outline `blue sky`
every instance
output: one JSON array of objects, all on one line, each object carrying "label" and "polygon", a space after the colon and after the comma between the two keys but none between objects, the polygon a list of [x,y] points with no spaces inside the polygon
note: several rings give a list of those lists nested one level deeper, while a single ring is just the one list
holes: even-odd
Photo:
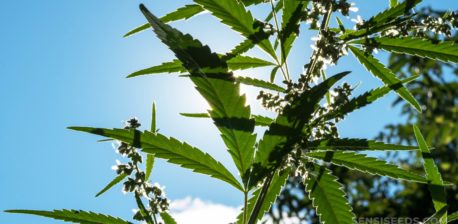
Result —
[{"label": "blue sky", "polygon": [[[57,1],[45,0],[39,1],[2,1],[0,24],[3,31],[0,37],[0,90],[2,126],[0,132],[2,161],[0,165],[0,210],[16,208],[37,209],[51,209],[70,208],[92,210],[116,215],[130,219],[134,202],[132,198],[122,194],[119,187],[96,199],[93,195],[112,179],[114,173],[110,168],[118,157],[109,143],[96,143],[97,137],[66,130],[67,126],[76,125],[106,127],[121,127],[123,121],[135,115],[148,128],[152,101],[156,101],[158,109],[158,126],[163,134],[181,139],[208,152],[235,171],[217,131],[209,120],[199,120],[181,117],[179,112],[203,112],[207,106],[188,80],[174,75],[161,75],[131,79],[124,79],[131,72],[172,59],[173,55],[148,31],[127,39],[122,38],[122,34],[145,21],[138,9],[139,1]],[[191,196],[231,206],[239,206],[243,196],[230,187],[216,180],[158,161],[153,172],[153,181],[165,185],[169,199],[179,199]],[[382,100],[353,114],[340,124],[341,136],[372,138],[388,123],[401,121],[398,110],[389,107],[395,95],[391,94]],[[185,23],[181,21],[173,23],[175,27],[192,34],[211,46],[214,51],[225,52],[240,41],[240,37],[206,13]],[[356,94],[378,86],[382,83],[371,76],[350,56],[342,60],[336,68],[331,68],[328,75],[346,70],[354,71],[346,81],[354,84],[361,82]],[[302,65],[310,53],[308,32],[303,33],[304,38],[291,53],[290,67],[294,74],[300,73]],[[162,1],[148,1],[144,2],[155,14],[162,15],[191,1],[171,0],[166,4]],[[368,1],[355,1],[364,19],[379,10],[388,6],[388,0]],[[57,223],[46,219],[0,213],[0,223]],[[456,8],[451,0],[428,0],[423,5],[431,4],[441,8]],[[267,69],[249,71],[256,77],[268,78]],[[253,10],[254,15],[262,18],[266,8]],[[259,103],[251,99],[254,104],[253,111],[261,113]],[[255,97],[255,90],[247,88],[249,98]],[[265,57],[260,51],[255,50],[250,54]],[[380,54],[381,60],[386,60],[386,55]]]}]

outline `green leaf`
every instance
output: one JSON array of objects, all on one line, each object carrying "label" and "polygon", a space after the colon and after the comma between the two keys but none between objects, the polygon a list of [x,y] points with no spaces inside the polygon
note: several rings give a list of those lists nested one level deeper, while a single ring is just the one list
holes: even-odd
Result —
[{"label": "green leaf", "polygon": [[259,45],[259,47],[265,51],[274,58],[276,58],[275,52],[270,42],[265,38],[269,34],[264,33],[260,27],[256,27],[257,22],[252,16],[251,12],[247,11],[242,3],[237,0],[193,0],[202,6],[212,14],[221,20],[221,22],[227,25],[245,37],[251,40],[255,43]]},{"label": "green leaf", "polygon": [[249,85],[266,89],[281,92],[285,92],[285,90],[284,88],[273,83],[269,82],[259,79],[254,79],[254,78],[238,76],[236,79],[239,82],[246,85]]},{"label": "green leaf", "polygon": [[50,211],[28,210],[7,210],[4,212],[12,213],[27,214],[51,218],[68,222],[86,224],[131,224],[130,222],[117,218],[107,215],[90,212],[79,210],[58,210]]},{"label": "green leaf", "polygon": [[315,140],[307,143],[305,149],[310,150],[348,150],[357,151],[378,150],[416,150],[418,147],[389,144],[372,140],[343,138],[343,139],[336,138],[327,139]]},{"label": "green leaf", "polygon": [[256,68],[268,66],[274,66],[275,64],[271,62],[258,58],[240,55],[238,55],[234,57],[227,61],[228,66],[230,70],[243,70],[251,68]]},{"label": "green leaf", "polygon": [[[368,22],[372,24],[377,25],[389,22],[394,20],[399,17],[409,13],[409,11],[422,1],[423,0],[405,0],[405,1],[397,5],[379,13],[368,20]],[[396,0],[389,0],[392,2],[396,2]],[[393,3],[390,4],[393,5]]]},{"label": "green leaf", "polygon": [[343,151],[312,151],[305,154],[308,157],[322,160],[339,166],[343,166],[348,168],[352,170],[357,170],[362,172],[369,173],[375,175],[386,176],[392,178],[418,182],[421,183],[427,183],[427,179],[424,177],[418,174],[404,170],[395,165],[386,163],[386,162],[378,159],[366,156],[366,155],[353,152]]},{"label": "green leaf", "polygon": [[164,222],[164,224],[177,224],[177,223],[170,214],[166,212],[164,212],[160,213],[160,215],[161,217]]},{"label": "green leaf", "polygon": [[182,65],[180,61],[175,59],[176,60],[174,60],[170,62],[165,62],[160,65],[155,66],[137,71],[127,76],[127,78],[130,78],[142,75],[156,74],[161,73],[176,73],[174,72],[184,73],[186,70]]},{"label": "green leaf", "polygon": [[[331,96],[329,90],[326,94],[326,100],[328,105],[331,105]],[[326,74],[324,70],[321,70],[322,79],[325,80],[327,79]]]},{"label": "green leaf", "polygon": [[250,106],[246,106],[246,97],[240,95],[240,84],[234,81],[234,77],[232,73],[228,71],[226,62],[219,57],[216,53],[212,53],[208,46],[204,46],[197,40],[192,38],[192,36],[183,34],[179,31],[163,23],[146,9],[143,5],[140,5],[141,10],[152,26],[159,39],[171,49],[191,75],[190,77],[196,86],[196,88],[207,101],[212,108],[209,113],[217,126],[238,170],[242,174],[242,178],[246,183],[247,179],[245,174],[251,164],[254,152],[254,146],[257,136],[253,134],[255,123],[251,118]]},{"label": "green leaf", "polygon": [[[396,38],[383,37],[379,38],[368,39],[369,43],[374,44],[378,48],[395,53],[406,54],[429,58],[435,60],[439,60],[445,62],[449,62],[458,63],[458,45],[452,41],[446,41],[434,43],[429,40],[418,38],[410,37],[400,38]],[[353,43],[361,44],[365,44],[367,42],[364,40],[358,40]]]},{"label": "green leaf", "polygon": [[[277,172],[273,178],[271,184],[268,189],[265,198],[258,214],[257,221],[261,220],[266,212],[268,212],[272,205],[276,200],[287,180],[291,169],[287,169],[281,172]],[[253,192],[252,197],[248,201],[247,214],[251,214],[258,199],[261,192],[261,188],[260,188]],[[237,224],[243,224],[243,211],[237,216]]]},{"label": "green leaf", "polygon": [[129,175],[125,174],[121,174],[116,177],[108,184],[99,192],[96,194],[96,198],[97,197],[101,195],[110,189],[115,185],[119,183],[123,180]]},{"label": "green leaf", "polygon": [[[409,11],[423,0],[405,0],[405,1],[397,5],[379,13],[369,19],[365,23],[367,26],[359,30],[349,31],[339,37],[346,40],[369,35],[374,33],[379,32],[389,27],[394,26],[402,20],[400,17],[409,13]],[[397,18],[400,21],[396,21]]]},{"label": "green leaf", "polygon": [[443,180],[439,171],[435,163],[433,158],[432,158],[430,150],[425,140],[418,127],[414,125],[413,127],[414,133],[421,151],[422,157],[424,161],[424,167],[426,174],[426,178],[429,180],[430,184],[428,185],[436,212],[438,212],[443,209],[446,211],[439,217],[441,224],[447,223],[447,211],[446,213],[447,206],[446,197],[446,193]]},{"label": "green leaf", "polygon": [[69,129],[98,135],[112,138],[131,145],[134,147],[141,148],[144,152],[153,154],[158,158],[166,159],[168,162],[179,165],[182,167],[190,169],[195,172],[212,176],[213,177],[224,181],[232,185],[242,191],[240,184],[236,179],[221,163],[217,161],[208,154],[203,152],[197,148],[193,147],[186,143],[181,142],[174,138],[170,138],[158,133],[152,133],[148,131],[143,132],[124,129],[109,129],[85,127],[69,127]]},{"label": "green leaf", "polygon": [[[175,60],[169,62],[165,62],[160,65],[155,66],[137,71],[127,76],[127,78],[130,78],[138,76],[162,73],[184,73],[187,71],[179,60],[175,59]],[[251,68],[255,68],[276,65],[272,63],[258,58],[246,56],[239,55],[232,58],[227,61],[227,65],[230,70],[242,70]]]},{"label": "green leaf", "polygon": [[[426,220],[423,222],[421,223],[424,224],[439,224],[447,223],[447,217],[446,215],[447,211],[447,207],[443,207],[443,208],[436,212]],[[445,213],[445,217],[444,215]]]},{"label": "green leaf", "polygon": [[273,68],[270,75],[270,81],[272,84],[275,80],[276,75],[278,70],[280,67],[281,66],[277,66]]},{"label": "green leaf", "polygon": [[339,80],[348,74],[350,72],[343,72],[331,77],[307,91],[305,91],[298,97],[289,106],[285,108],[289,116],[283,115],[279,115],[274,122],[271,123],[268,129],[264,134],[263,138],[259,141],[258,148],[256,152],[253,168],[256,172],[251,175],[250,186],[254,186],[267,175],[275,170],[282,161],[284,156],[292,150],[291,144],[295,144],[301,137],[303,128],[310,120],[314,111],[318,108],[319,103],[329,89]]},{"label": "green leaf", "polygon": [[[149,180],[154,164],[154,155],[150,154],[148,154],[146,159],[145,172],[145,176],[146,180]],[[156,133],[157,132],[156,111],[156,106],[154,102],[152,108],[152,113],[151,118],[152,116],[150,130],[152,133]]]},{"label": "green leaf", "polygon": [[281,27],[280,38],[282,50],[282,62],[285,62],[293,45],[293,43],[299,34],[300,23],[304,9],[308,6],[308,1],[298,1],[286,0],[283,4],[282,23]]},{"label": "green leaf", "polygon": [[458,220],[458,212],[454,212],[454,213],[449,215],[448,218],[448,223],[452,223],[454,221]]},{"label": "green leaf", "polygon": [[[259,115],[252,115],[252,117],[255,121],[255,124],[259,126],[268,126],[274,121],[271,118]],[[210,118],[210,115],[207,113],[181,113],[179,114],[186,117],[197,118]]]},{"label": "green leaf", "polygon": [[389,0],[390,2],[390,8],[392,8],[398,5],[398,0]]},{"label": "green leaf", "polygon": [[252,115],[253,119],[254,118],[256,125],[261,126],[269,126],[273,121],[273,119],[269,117],[258,115]]},{"label": "green leaf", "polygon": [[[171,22],[179,20],[186,19],[190,18],[204,11],[204,9],[199,5],[191,4],[193,5],[186,5],[180,8],[179,8],[172,12],[167,14],[160,19],[165,23]],[[147,29],[151,28],[151,26],[148,22],[130,31],[124,35],[124,37],[128,37],[132,35],[140,32]]]},{"label": "green leaf", "polygon": [[321,223],[338,224],[351,224],[355,223],[355,216],[352,211],[352,209],[345,197],[345,192],[343,191],[343,187],[338,181],[337,177],[333,176],[330,170],[324,167],[314,164],[314,170],[310,171],[304,181],[305,189],[308,193],[308,197],[312,200],[312,203],[316,210],[316,213],[319,217]]},{"label": "green leaf", "polygon": [[387,94],[392,90],[396,90],[403,87],[403,85],[416,79],[420,76],[418,74],[417,76],[413,76],[405,79],[398,83],[373,89],[361,95],[350,100],[334,110],[330,111],[330,112],[323,115],[315,121],[328,120],[338,117],[342,117],[354,111],[370,104],[374,102]]},{"label": "green leaf", "polygon": [[181,113],[179,114],[185,117],[198,118],[210,118],[210,115],[207,113]]},{"label": "green leaf", "polygon": [[139,208],[141,216],[142,216],[143,220],[145,220],[147,224],[154,224],[154,222],[150,214],[147,210],[142,201],[138,192],[135,192],[135,198],[137,205],[138,209]]},{"label": "green leaf", "polygon": [[417,111],[421,112],[421,107],[419,104],[409,91],[403,86],[401,81],[399,80],[391,70],[387,68],[371,55],[367,55],[362,51],[355,47],[349,46],[350,49],[361,64],[363,64],[367,70],[373,74],[374,76],[378,78],[388,86],[398,85],[402,85],[398,88],[395,90],[398,95],[405,100],[414,107]]}]

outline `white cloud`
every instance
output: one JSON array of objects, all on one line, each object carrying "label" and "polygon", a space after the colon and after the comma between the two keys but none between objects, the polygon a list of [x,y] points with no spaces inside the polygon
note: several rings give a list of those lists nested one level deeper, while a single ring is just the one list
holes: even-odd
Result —
[{"label": "white cloud", "polygon": [[209,201],[204,201],[198,198],[192,198],[188,196],[187,198],[175,200],[171,202],[170,208],[172,215],[178,223],[189,224],[226,224],[234,222],[240,210],[239,208],[229,206],[221,204],[214,203]]},{"label": "white cloud", "polygon": [[[227,224],[235,222],[238,215],[240,213],[241,207],[234,207],[222,204],[219,204],[208,201],[201,200],[200,198],[193,198],[189,196],[183,199],[173,200],[170,205],[170,211],[172,215],[178,223],[183,224]],[[280,224],[298,224],[303,223],[296,218],[292,217],[281,221]],[[267,224],[273,223],[269,220],[265,220]]]}]

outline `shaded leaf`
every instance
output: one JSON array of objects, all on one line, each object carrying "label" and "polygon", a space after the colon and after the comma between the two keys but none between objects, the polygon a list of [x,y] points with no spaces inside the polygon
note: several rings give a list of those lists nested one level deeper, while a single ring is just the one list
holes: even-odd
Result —
[{"label": "shaded leaf", "polygon": [[399,80],[391,70],[387,68],[371,55],[367,55],[362,51],[355,47],[349,46],[351,50],[360,63],[364,65],[364,67],[376,77],[378,78],[388,86],[398,85],[402,85],[397,88],[395,90],[398,95],[405,100],[411,105],[418,111],[421,112],[421,107],[419,104],[409,91],[403,86],[401,81]]},{"label": "shaded leaf", "polygon": [[389,144],[372,140],[362,139],[357,139],[343,138],[341,139],[335,138],[331,139],[326,139],[316,140],[308,142],[305,149],[310,150],[350,150],[354,151],[359,150],[357,151],[378,150],[416,150],[418,147],[390,144]]},{"label": "shaded leaf", "polygon": [[[259,126],[268,126],[274,121],[271,118],[259,115],[252,115],[252,117],[255,121],[255,124]],[[210,118],[210,115],[207,113],[181,113],[179,114],[186,117],[199,118]]]},{"label": "shaded leaf", "polygon": [[4,212],[12,213],[27,214],[51,218],[68,222],[86,224],[131,224],[130,222],[122,220],[122,219],[114,217],[107,215],[90,212],[79,210],[58,210],[50,211],[28,210],[7,210]]},{"label": "shaded leaf", "polygon": [[397,90],[398,88],[402,88],[404,84],[408,83],[418,78],[419,76],[418,74],[417,76],[413,76],[405,79],[400,82],[393,84],[389,86],[385,86],[373,89],[361,95],[350,100],[334,110],[330,111],[330,112],[323,115],[317,119],[317,121],[326,120],[332,119],[336,117],[342,117],[354,111],[372,103],[389,93],[392,90]]},{"label": "shaded leaf", "polygon": [[281,27],[280,38],[282,50],[282,62],[285,62],[293,45],[293,43],[299,34],[299,29],[300,23],[304,9],[308,6],[308,1],[298,1],[286,0],[283,4],[282,23]]},{"label": "shaded leaf", "polygon": [[[276,200],[287,180],[291,169],[287,169],[281,172],[277,172],[273,178],[270,186],[266,194],[265,198],[258,214],[257,221],[261,220],[265,213],[268,212],[272,205]],[[261,188],[260,188],[253,192],[252,197],[248,201],[247,214],[252,214],[252,212],[261,192]],[[237,224],[243,224],[243,211],[237,216]]]},{"label": "shaded leaf", "polygon": [[211,12],[213,15],[221,20],[221,22],[227,25],[248,39],[257,44],[265,51],[274,58],[276,57],[275,52],[270,42],[266,38],[269,34],[262,32],[261,27],[256,27],[256,24],[260,25],[252,16],[251,12],[247,11],[242,3],[236,0],[193,0],[202,6],[207,10]]},{"label": "shaded leaf", "polygon": [[[368,39],[369,43],[374,44],[378,48],[386,50],[392,52],[397,53],[406,54],[429,58],[434,60],[438,60],[446,62],[451,62],[458,63],[458,45],[452,41],[446,41],[434,43],[429,40],[418,38],[411,37],[397,38],[382,37],[378,38]],[[367,40],[357,40],[359,41],[354,41],[354,43],[365,44]]]},{"label": "shaded leaf", "polygon": [[[163,73],[184,73],[187,71],[179,60],[175,59],[175,60],[169,62],[165,62],[160,65],[155,66],[137,71],[127,76],[127,78],[130,78],[142,75],[156,74]],[[273,63],[257,58],[246,56],[239,55],[232,58],[227,61],[227,65],[230,70],[242,70],[251,68],[255,68],[269,66],[275,65]]]},{"label": "shaded leaf", "polygon": [[454,212],[454,213],[449,215],[448,218],[448,223],[452,223],[454,221],[458,220],[458,212]]},{"label": "shaded leaf", "polygon": [[256,172],[252,173],[249,186],[254,186],[261,180],[270,173],[272,173],[282,161],[284,156],[292,150],[292,145],[297,143],[300,140],[304,126],[308,123],[314,111],[318,108],[318,104],[330,88],[339,80],[350,72],[343,72],[331,77],[307,91],[305,91],[287,107],[284,109],[288,115],[279,115],[270,125],[268,129],[264,134],[263,138],[259,141],[258,148],[256,152],[253,168]]},{"label": "shaded leaf", "polygon": [[232,185],[242,191],[240,184],[236,179],[221,163],[217,161],[208,154],[186,143],[181,142],[174,138],[170,138],[158,133],[152,133],[148,131],[143,132],[124,129],[108,129],[84,127],[69,127],[69,129],[75,130],[112,138],[131,145],[134,147],[141,148],[144,152],[153,154],[158,158],[166,159],[168,162],[179,165],[182,167],[190,169],[195,172],[212,176],[213,177],[224,181]]},{"label": "shaded leaf", "polygon": [[351,224],[355,223],[355,216],[352,212],[352,209],[345,197],[345,192],[343,191],[343,187],[338,181],[337,177],[333,176],[330,170],[324,167],[314,164],[314,171],[310,171],[304,181],[305,189],[308,194],[308,196],[312,201],[312,203],[316,210],[316,213],[319,217],[321,223],[338,224]]},{"label": "shaded leaf", "polygon": [[125,174],[121,174],[116,177],[108,184],[99,192],[96,194],[96,198],[97,197],[101,195],[110,189],[114,186],[119,183],[123,180],[129,175]]},{"label": "shaded leaf", "polygon": [[197,40],[192,38],[189,34],[185,35],[179,31],[163,23],[146,9],[143,5],[140,5],[141,10],[152,26],[159,39],[171,49],[191,75],[190,77],[196,86],[196,88],[207,101],[212,108],[209,113],[217,126],[238,170],[242,175],[242,180],[247,181],[247,177],[244,175],[251,165],[256,137],[253,133],[255,124],[254,120],[250,119],[250,109],[246,104],[246,97],[240,95],[240,84],[234,81],[234,75],[228,71],[226,62],[219,57],[216,53],[212,53],[208,46],[204,46]]},{"label": "shaded leaf", "polygon": [[370,174],[390,177],[396,179],[400,179],[422,183],[427,183],[427,179],[421,175],[408,171],[402,169],[395,165],[386,163],[385,161],[375,158],[371,157],[367,157],[366,155],[353,152],[343,151],[312,151],[305,154],[308,158],[309,157],[322,160],[339,166],[343,166],[348,168],[352,170],[356,170]]},{"label": "shaded leaf", "polygon": [[430,150],[425,140],[418,127],[414,125],[413,127],[414,133],[421,151],[422,157],[424,161],[424,168],[426,173],[426,177],[430,183],[428,186],[433,201],[434,207],[437,213],[443,209],[445,210],[438,218],[441,224],[443,223],[447,223],[447,210],[446,193],[443,180],[439,171],[435,163],[433,158],[432,158]]},{"label": "shaded leaf", "polygon": [[365,27],[359,30],[348,31],[339,37],[346,40],[347,40],[365,36],[375,33],[379,32],[388,28],[396,25],[405,20],[400,17],[409,13],[409,11],[423,0],[405,0],[405,1],[393,7],[387,9],[368,19],[365,23]]}]

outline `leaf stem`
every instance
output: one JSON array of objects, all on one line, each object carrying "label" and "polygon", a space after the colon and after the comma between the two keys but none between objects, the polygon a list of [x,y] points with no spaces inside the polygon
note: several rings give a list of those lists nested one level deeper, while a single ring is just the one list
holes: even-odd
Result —
[{"label": "leaf stem", "polygon": [[[283,73],[283,64],[285,65],[286,75],[286,81],[290,81],[290,77],[288,65],[286,59],[285,50],[282,35],[281,37],[280,29],[274,4],[273,5],[273,0],[270,0],[271,5],[272,9],[272,12],[275,23],[276,28],[277,32],[277,40],[279,41],[281,52],[280,50],[281,56],[281,61],[279,64],[279,65]],[[278,59],[277,62],[278,64]]]},{"label": "leaf stem", "polygon": [[244,202],[243,217],[243,224],[246,224],[247,220],[248,210],[247,212],[248,206],[248,193],[246,190],[244,193]]}]

